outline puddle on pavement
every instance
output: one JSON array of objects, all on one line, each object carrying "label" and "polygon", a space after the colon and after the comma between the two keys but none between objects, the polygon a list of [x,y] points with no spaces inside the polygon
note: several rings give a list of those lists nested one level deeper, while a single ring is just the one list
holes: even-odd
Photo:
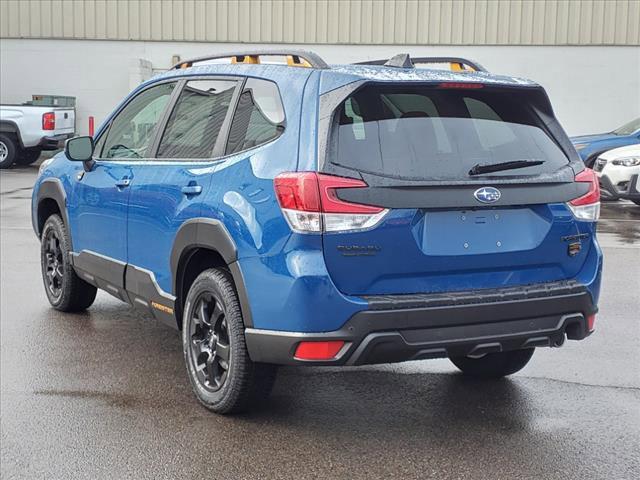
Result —
[{"label": "puddle on pavement", "polygon": [[77,399],[82,399],[97,400],[111,406],[121,408],[129,408],[135,406],[137,400],[130,395],[105,392],[78,390],[39,390],[34,392],[35,395],[39,395]]},{"label": "puddle on pavement", "polygon": [[601,209],[601,217],[598,223],[598,228],[597,233],[600,244],[604,247],[628,247],[630,246],[640,248],[640,206],[630,202],[603,202]]}]

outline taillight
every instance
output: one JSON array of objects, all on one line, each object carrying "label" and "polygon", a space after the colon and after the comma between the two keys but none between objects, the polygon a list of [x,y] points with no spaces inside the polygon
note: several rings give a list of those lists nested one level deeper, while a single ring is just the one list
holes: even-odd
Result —
[{"label": "taillight", "polygon": [[42,115],[42,129],[45,130],[55,130],[55,113],[53,112],[47,112]]},{"label": "taillight", "polygon": [[360,180],[334,176],[312,172],[292,172],[278,175],[274,180],[274,187],[278,201],[287,220],[292,230],[301,233],[312,233],[360,230],[373,227],[385,216],[388,210],[378,207],[347,202],[338,198],[336,190],[340,188],[360,188],[367,187],[366,183]]},{"label": "taillight", "polygon": [[595,172],[592,169],[586,168],[575,176],[575,182],[589,183],[589,188],[587,193],[571,201],[567,204],[576,219],[586,221],[598,221],[600,213],[600,190],[598,178]]}]

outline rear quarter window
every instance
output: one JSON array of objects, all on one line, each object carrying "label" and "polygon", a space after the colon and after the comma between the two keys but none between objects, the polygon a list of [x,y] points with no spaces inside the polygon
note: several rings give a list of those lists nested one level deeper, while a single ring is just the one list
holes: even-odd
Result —
[{"label": "rear quarter window", "polygon": [[285,116],[278,88],[275,83],[269,81],[256,79],[248,79],[240,96],[230,129],[226,149],[226,154],[234,154],[269,142],[280,136],[284,130]]}]

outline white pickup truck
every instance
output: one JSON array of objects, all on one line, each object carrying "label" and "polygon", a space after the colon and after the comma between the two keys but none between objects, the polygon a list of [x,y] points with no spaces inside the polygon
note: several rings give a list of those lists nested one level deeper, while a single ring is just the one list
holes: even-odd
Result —
[{"label": "white pickup truck", "polygon": [[42,150],[54,150],[62,147],[64,140],[73,136],[75,131],[75,109],[70,107],[60,107],[25,105],[0,105],[0,169],[10,168],[13,164],[28,165],[37,160]]}]

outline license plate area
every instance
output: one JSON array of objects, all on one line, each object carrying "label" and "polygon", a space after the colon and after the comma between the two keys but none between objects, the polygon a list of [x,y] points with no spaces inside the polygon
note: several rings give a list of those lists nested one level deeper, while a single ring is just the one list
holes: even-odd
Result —
[{"label": "license plate area", "polygon": [[551,223],[528,208],[512,208],[508,209],[489,209],[450,211],[423,211],[421,249],[427,255],[440,256],[463,255],[476,255],[502,253],[533,249],[539,245],[548,234]]}]

